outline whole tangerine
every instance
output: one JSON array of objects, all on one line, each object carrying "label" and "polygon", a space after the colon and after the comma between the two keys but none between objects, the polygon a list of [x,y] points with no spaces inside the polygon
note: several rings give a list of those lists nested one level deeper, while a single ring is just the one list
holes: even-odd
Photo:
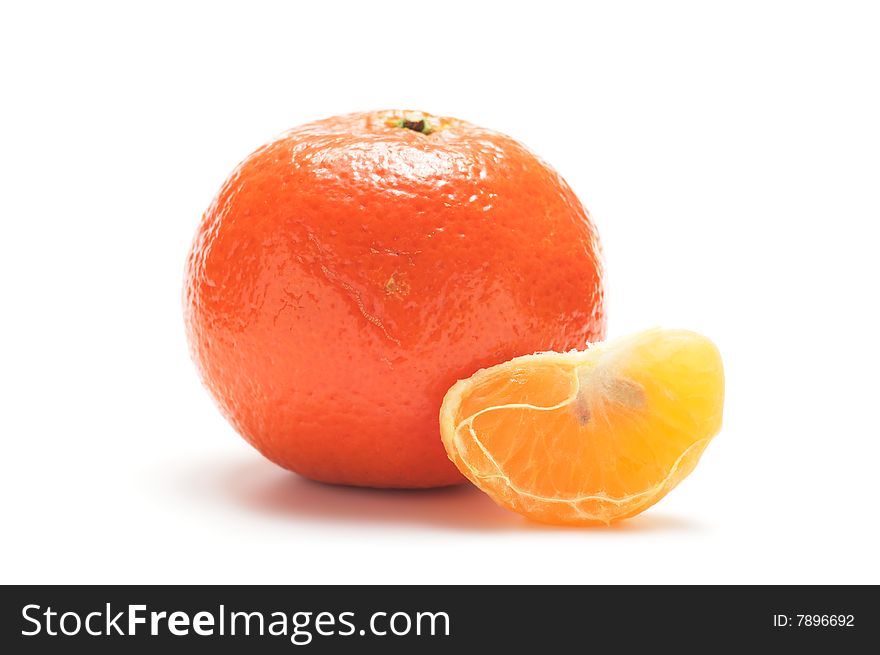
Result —
[{"label": "whole tangerine", "polygon": [[582,203],[555,170],[511,137],[456,119],[419,112],[388,110],[338,116],[292,129],[248,156],[230,175],[202,218],[187,262],[184,297],[185,322],[192,355],[203,381],[234,428],[269,460],[307,477],[326,482],[382,487],[433,487],[464,481],[445,453],[437,419],[445,392],[456,380],[492,364],[537,351],[565,351],[604,337],[603,275],[598,234]]}]

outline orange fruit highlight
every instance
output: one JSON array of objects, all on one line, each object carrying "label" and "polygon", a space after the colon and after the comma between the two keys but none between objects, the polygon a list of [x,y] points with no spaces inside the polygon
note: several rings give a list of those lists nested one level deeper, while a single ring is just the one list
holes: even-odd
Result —
[{"label": "orange fruit highlight", "polygon": [[692,471],[706,446],[721,427],[725,377],[719,352],[709,339],[689,331],[655,329],[593,346],[584,351],[546,352],[518,357],[457,382],[446,395],[440,413],[441,436],[448,455],[462,473],[499,504],[538,521],[559,524],[606,524],[638,514],[661,499]]},{"label": "orange fruit highlight", "polygon": [[603,271],[597,233],[583,205],[555,170],[511,137],[460,120],[417,112],[389,110],[340,116],[297,127],[252,153],[231,174],[202,218],[187,264],[184,307],[189,346],[203,381],[232,425],[267,458],[307,477],[328,482],[385,487],[428,487],[465,481],[445,455],[436,420],[444,394],[455,381],[477,369],[535,350],[567,350],[604,337]]}]

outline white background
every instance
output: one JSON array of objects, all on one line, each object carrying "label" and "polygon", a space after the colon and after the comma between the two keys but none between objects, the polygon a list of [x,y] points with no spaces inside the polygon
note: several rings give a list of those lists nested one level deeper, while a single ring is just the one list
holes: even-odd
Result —
[{"label": "white background", "polygon": [[[877,478],[880,467],[878,316],[880,189],[880,19],[870,3],[497,3],[445,1],[441,3],[143,3],[139,10],[126,3],[23,3],[0,10],[0,206],[2,506],[2,582],[218,583],[393,582],[637,582],[878,583]],[[659,505],[613,529],[555,529],[527,523],[470,488],[398,493],[334,488],[306,482],[263,461],[223,420],[198,380],[185,346],[180,297],[184,259],[201,213],[236,162],[286,127],[337,113],[400,106],[457,116],[510,133],[555,164],[590,208],[603,238],[608,266],[611,336],[659,324],[700,330],[716,340],[725,359],[728,390],[725,425],[693,475]]]}]

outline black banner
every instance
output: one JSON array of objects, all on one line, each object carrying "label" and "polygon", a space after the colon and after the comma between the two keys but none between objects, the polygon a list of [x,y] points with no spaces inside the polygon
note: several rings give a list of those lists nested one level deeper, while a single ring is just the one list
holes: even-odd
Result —
[{"label": "black banner", "polygon": [[480,644],[516,652],[572,649],[585,651],[605,642],[626,653],[636,644],[676,652],[709,652],[722,643],[726,647],[828,647],[851,653],[857,644],[873,643],[878,636],[878,604],[875,587],[791,587],[533,586],[413,587],[371,586],[212,586],[190,587],[158,586],[23,586],[2,588],[2,646],[5,653],[87,652],[92,653],[149,652],[178,653],[204,652],[227,645],[241,652],[293,653],[299,651],[318,653],[370,652],[397,653],[426,653],[473,652]]}]

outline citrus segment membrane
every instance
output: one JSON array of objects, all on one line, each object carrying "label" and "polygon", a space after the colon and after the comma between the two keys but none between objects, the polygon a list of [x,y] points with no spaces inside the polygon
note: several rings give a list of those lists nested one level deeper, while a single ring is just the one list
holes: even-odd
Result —
[{"label": "citrus segment membrane", "polygon": [[483,370],[451,387],[441,410],[441,433],[448,455],[463,474],[502,505],[534,519],[556,523],[605,523],[634,515],[656,502],[690,473],[710,439],[720,430],[724,390],[723,371],[719,351],[709,340],[693,332],[655,329],[622,339],[593,345],[587,351],[537,353]]}]

